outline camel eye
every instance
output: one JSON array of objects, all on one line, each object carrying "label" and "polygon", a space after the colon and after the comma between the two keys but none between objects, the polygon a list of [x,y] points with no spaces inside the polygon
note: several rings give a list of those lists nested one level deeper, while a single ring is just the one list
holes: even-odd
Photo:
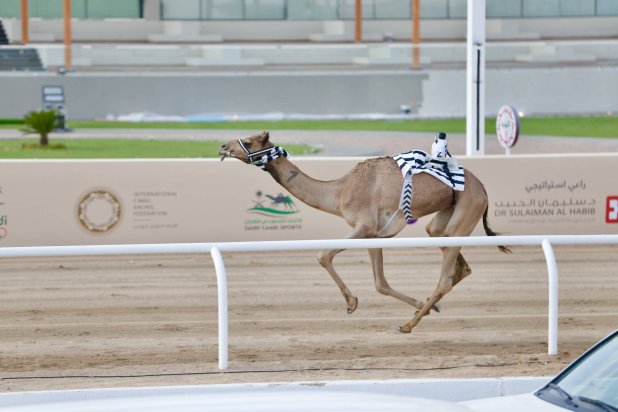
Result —
[{"label": "camel eye", "polygon": [[250,141],[243,141],[243,143],[246,147],[250,147],[252,144],[252,142]]}]

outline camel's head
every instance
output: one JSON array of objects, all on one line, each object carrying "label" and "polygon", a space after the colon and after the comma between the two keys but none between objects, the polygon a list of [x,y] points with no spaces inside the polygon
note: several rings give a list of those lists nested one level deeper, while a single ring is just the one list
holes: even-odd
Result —
[{"label": "camel's head", "polygon": [[263,133],[242,139],[233,140],[223,145],[217,154],[222,156],[221,161],[227,157],[234,157],[248,164],[252,164],[266,170],[266,165],[271,161],[288,156],[287,152],[283,148],[274,146],[269,140],[269,133],[265,131]]},{"label": "camel's head", "polygon": [[251,163],[253,160],[253,154],[263,151],[264,149],[268,149],[275,146],[269,141],[269,133],[265,130],[264,132],[245,138],[232,140],[221,146],[218,154],[222,156],[221,161],[227,157],[237,158],[245,163]]}]

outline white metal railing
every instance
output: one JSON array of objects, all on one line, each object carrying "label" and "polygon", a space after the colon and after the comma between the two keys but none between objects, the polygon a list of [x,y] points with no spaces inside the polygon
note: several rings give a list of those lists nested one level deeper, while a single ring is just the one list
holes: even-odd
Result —
[{"label": "white metal railing", "polygon": [[403,238],[373,239],[300,240],[296,241],[234,242],[224,243],[192,243],[120,245],[58,246],[36,247],[8,247],[0,248],[0,258],[18,257],[84,256],[133,254],[184,253],[203,253],[210,252],[216,271],[218,287],[218,319],[219,369],[228,369],[228,330],[227,275],[221,252],[288,251],[292,250],[335,249],[401,248],[418,247],[481,246],[507,245],[512,246],[528,246],[541,245],[547,262],[549,288],[548,297],[548,355],[557,355],[558,313],[558,272],[552,245],[579,245],[618,244],[618,235],[553,235],[551,236],[518,236],[470,237]]}]

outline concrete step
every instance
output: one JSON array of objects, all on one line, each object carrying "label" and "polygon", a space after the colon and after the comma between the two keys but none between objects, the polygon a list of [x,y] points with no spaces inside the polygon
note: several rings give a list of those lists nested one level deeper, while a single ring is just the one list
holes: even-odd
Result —
[{"label": "concrete step", "polygon": [[2,21],[0,19],[0,45],[8,45],[9,43],[8,37],[4,28]]},{"label": "concrete step", "polygon": [[44,69],[36,49],[28,48],[2,48],[0,51],[0,71],[42,71]]}]

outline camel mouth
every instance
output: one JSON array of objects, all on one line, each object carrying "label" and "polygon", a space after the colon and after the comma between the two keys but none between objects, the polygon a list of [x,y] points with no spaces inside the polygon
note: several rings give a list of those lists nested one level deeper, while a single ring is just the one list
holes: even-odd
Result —
[{"label": "camel mouth", "polygon": [[231,152],[232,151],[221,149],[218,151],[218,155],[222,156],[221,159],[222,162],[226,157],[234,157]]}]

